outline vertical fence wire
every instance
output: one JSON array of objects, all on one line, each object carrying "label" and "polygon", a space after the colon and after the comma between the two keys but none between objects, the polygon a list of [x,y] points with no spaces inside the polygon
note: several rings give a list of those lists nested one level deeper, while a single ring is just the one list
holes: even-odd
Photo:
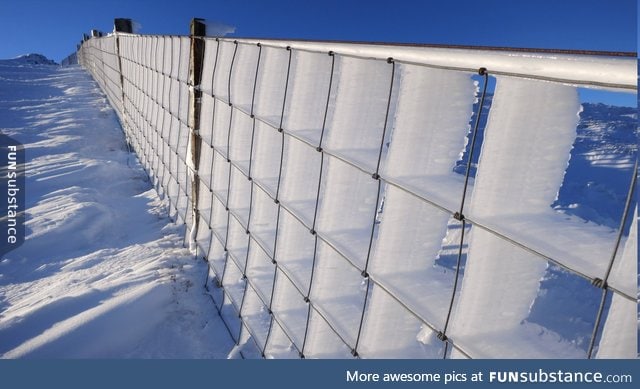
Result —
[{"label": "vertical fence wire", "polygon": [[280,113],[279,123],[277,131],[281,134],[281,143],[276,192],[274,202],[277,206],[277,210],[274,241],[272,263],[274,266],[274,273],[270,295],[268,311],[270,315],[270,319],[265,342],[262,352],[262,356],[265,356],[267,345],[273,329],[274,317],[272,309],[277,278],[277,260],[278,238],[280,226],[282,207],[279,199],[282,177],[285,147],[285,136],[282,130],[284,119],[290,80],[292,53],[292,49],[287,47],[288,56],[282,107]]},{"label": "vertical fence wire", "polygon": [[481,96],[476,114],[476,119],[472,131],[468,159],[466,166],[464,183],[459,210],[452,216],[461,223],[461,233],[459,242],[455,268],[454,280],[448,309],[444,325],[442,331],[438,332],[437,336],[444,344],[443,359],[446,359],[450,342],[449,344],[447,333],[454,305],[460,274],[465,236],[465,231],[467,227],[467,222],[463,214],[473,160],[481,115],[483,110],[488,84],[488,72],[486,68],[480,68],[478,74],[483,76],[483,86]]},{"label": "vertical fence wire", "polygon": [[327,90],[327,94],[320,136],[318,145],[315,150],[320,152],[320,163],[315,203],[314,206],[314,213],[312,225],[310,231],[314,238],[314,246],[311,264],[311,271],[307,293],[303,296],[304,300],[307,305],[307,311],[305,327],[302,346],[299,356],[305,358],[304,352],[307,341],[309,330],[312,307],[310,301],[313,284],[318,253],[318,237],[315,230],[320,200],[322,183],[322,179],[324,172],[324,163],[323,142],[326,129],[330,102],[332,94],[335,69],[335,56],[333,52],[329,50],[328,54],[331,58],[331,62],[329,80]]},{"label": "vertical fence wire", "polygon": [[391,69],[390,82],[382,133],[380,143],[375,172],[371,177],[377,181],[377,187],[375,205],[371,227],[371,231],[369,239],[366,258],[364,268],[361,273],[366,283],[366,287],[361,315],[358,327],[355,344],[351,352],[354,357],[360,357],[357,350],[360,343],[367,305],[369,298],[371,284],[371,280],[368,273],[370,260],[377,226],[378,208],[379,210],[382,187],[382,182],[379,174],[383,150],[385,142],[389,120],[389,116],[394,86],[394,82],[396,71],[396,65],[394,59],[390,57],[386,61],[391,65]]},{"label": "vertical fence wire", "polygon": [[241,313],[244,306],[248,287],[247,272],[251,248],[251,238],[250,234],[251,224],[251,219],[253,207],[254,191],[254,184],[252,178],[252,170],[253,152],[255,136],[256,122],[255,117],[253,113],[254,111],[255,97],[259,70],[260,66],[262,47],[258,44],[258,54],[256,63],[256,67],[252,90],[251,106],[250,108],[252,123],[251,137],[249,155],[248,176],[247,178],[250,183],[249,212],[248,213],[246,229],[247,241],[247,251],[245,259],[244,268],[242,271],[245,284],[241,301],[240,308]]},{"label": "vertical fence wire", "polygon": [[595,279],[591,285],[602,289],[602,294],[595,321],[587,352],[587,358],[592,359],[594,348],[596,343],[603,314],[609,292],[608,281],[610,275],[615,261],[617,257],[618,252],[627,221],[630,213],[636,187],[637,181],[638,158],[636,158],[632,175],[617,235],[613,250],[603,279]]}]

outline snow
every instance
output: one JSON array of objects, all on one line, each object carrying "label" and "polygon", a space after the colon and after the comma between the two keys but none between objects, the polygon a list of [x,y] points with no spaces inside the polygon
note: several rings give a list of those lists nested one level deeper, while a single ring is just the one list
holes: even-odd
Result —
[{"label": "snow", "polygon": [[636,73],[637,67],[636,58],[612,58],[601,56],[582,56],[563,54],[556,54],[478,50],[394,46],[315,41],[260,40],[254,39],[235,39],[239,42],[251,44],[262,42],[263,45],[284,48],[288,46],[296,49],[323,52],[333,51],[339,54],[368,58],[385,59],[391,56],[398,61],[458,68],[473,71],[484,65],[493,74],[518,74],[535,77],[545,77],[579,83],[588,81],[593,88],[602,88],[598,83],[618,84],[624,86],[631,94],[636,87],[637,83]]},{"label": "snow", "polygon": [[[626,299],[618,295],[614,295],[609,309],[608,318],[604,327],[597,355],[598,358],[636,358],[638,353],[638,309],[637,302]],[[622,256],[615,261],[612,277],[622,278],[629,283],[637,283],[638,266],[637,257],[637,232],[638,212],[636,208],[630,234],[625,243]]]},{"label": "snow", "polygon": [[[600,87],[603,81],[629,87],[630,59],[318,43],[294,43],[291,51],[280,41],[257,46],[255,41],[207,40],[204,64],[198,204],[201,219],[195,235],[183,239],[191,225],[190,194],[188,106],[188,37],[120,35],[120,39],[125,98],[122,104],[113,53],[115,37],[88,41],[81,55],[86,62],[98,46],[107,51],[100,56],[114,68],[89,67],[114,106],[141,164],[130,154],[105,99],[77,68],[51,70],[38,93],[54,100],[60,86],[69,91],[63,106],[41,106],[35,114],[48,143],[34,138],[24,117],[14,116],[13,135],[44,150],[27,168],[42,188],[32,207],[28,243],[15,253],[34,268],[12,266],[0,279],[10,321],[0,321],[0,330],[29,334],[2,350],[9,357],[67,354],[83,356],[179,356],[296,358],[352,358],[354,350],[363,358],[442,358],[445,345],[435,334],[443,328],[453,296],[453,314],[446,335],[473,357],[546,358],[585,357],[602,291],[585,278],[604,277],[636,152],[635,112],[579,103],[576,84]],[[637,318],[626,298],[616,295],[605,306],[600,357],[628,355],[636,330],[631,325]],[[466,231],[450,214],[461,206],[465,163],[469,158],[469,133],[478,111],[477,65],[481,63],[497,76],[497,89],[486,97],[464,212],[469,221]],[[636,254],[627,248],[614,265],[609,284],[631,297],[637,293],[636,274],[631,272]],[[48,296],[89,296],[76,306],[38,303],[33,281]],[[585,275],[579,276],[499,238],[484,229],[491,228]],[[51,323],[39,328],[19,318],[35,306],[50,310]],[[112,327],[140,314],[146,317],[116,336]],[[47,116],[49,109],[69,117],[68,129]],[[97,332],[118,339],[88,345],[86,339]],[[465,232],[460,268],[456,269],[461,234]],[[532,80],[540,77],[563,78],[563,84]],[[408,62],[465,69],[456,72]],[[513,78],[499,72],[517,72],[526,76]],[[100,121],[93,116],[97,106],[104,113]],[[90,115],[93,128],[80,126]],[[452,288],[459,269],[459,290]],[[8,270],[16,257],[1,264]],[[635,246],[633,234],[624,244]],[[18,98],[33,99],[34,91]],[[466,357],[454,349],[451,357]]]},{"label": "snow", "polygon": [[[559,260],[562,264],[595,278],[603,277],[616,235],[612,229],[555,212],[548,206],[557,199],[575,137],[580,110],[576,90],[567,86],[503,77],[498,80],[485,135],[468,216],[474,221],[497,230]],[[477,356],[501,355],[507,357],[545,358],[550,357],[584,357],[583,345],[580,341],[570,344],[553,334],[545,333],[535,321],[538,299],[548,292],[544,286],[545,273],[552,266],[540,258],[485,231],[475,228],[472,235],[463,284],[451,334],[468,346],[468,350]],[[621,287],[617,280],[611,279],[610,284]],[[544,336],[532,337],[533,332],[541,332]],[[624,290],[633,296],[636,288]],[[508,339],[508,342],[498,342],[499,338]],[[547,307],[548,316],[553,308]]]},{"label": "snow", "polygon": [[183,245],[184,226],[171,223],[167,213],[167,202],[159,198],[133,154],[129,153],[113,110],[94,82],[81,68],[34,65],[30,58],[0,61],[0,130],[19,141],[26,147],[27,233],[25,245],[5,255],[0,264],[0,355],[5,358],[225,358],[233,345],[214,307],[202,287],[207,271],[206,264],[194,261],[193,256]]},{"label": "snow", "polygon": [[[431,69],[404,64],[401,68],[401,79],[395,123],[383,175],[401,183],[411,180],[422,188],[437,187],[452,203],[454,210],[460,205],[462,185],[456,185],[454,191],[444,191],[440,183],[443,179],[454,181],[456,176],[452,171],[466,140],[476,92],[474,81],[465,73]],[[378,235],[369,270],[371,276],[392,293],[398,296],[415,311],[438,328],[443,328],[453,283],[453,275],[434,265],[447,232],[450,215],[424,202],[396,187],[387,185]],[[364,345],[394,331],[396,343],[391,350],[372,347],[369,353],[365,347],[362,352],[363,357],[436,357],[441,354],[442,344],[423,344],[415,341],[421,325],[401,308],[382,288],[375,288],[372,293],[363,340]],[[415,166],[421,166],[420,172],[416,172]],[[388,317],[403,318],[390,321]]]},{"label": "snow", "polygon": [[[468,213],[473,220],[495,220],[496,224],[522,220],[531,223],[531,216],[552,212],[548,206],[555,198],[566,168],[578,118],[579,105],[575,88],[518,79],[500,78],[497,83],[479,163],[482,167],[477,174]],[[521,324],[528,316],[530,304],[537,294],[539,281],[544,273],[546,263],[486,231],[474,229],[469,245],[468,261],[459,302],[450,333],[469,348],[473,355],[486,356],[492,355],[538,357],[544,355],[522,354],[532,352],[536,348],[525,344],[530,335]],[[509,342],[495,342],[497,336],[508,338]]]}]

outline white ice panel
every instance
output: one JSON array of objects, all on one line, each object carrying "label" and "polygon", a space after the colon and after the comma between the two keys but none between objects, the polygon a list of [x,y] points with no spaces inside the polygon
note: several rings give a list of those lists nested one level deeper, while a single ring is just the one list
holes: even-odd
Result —
[{"label": "white ice panel", "polygon": [[318,182],[320,171],[321,154],[317,152],[307,145],[297,140],[285,137],[285,146],[284,162],[280,194],[281,200],[287,207],[291,209],[309,226],[312,224],[317,196]]},{"label": "white ice panel", "polygon": [[274,293],[272,309],[278,320],[295,343],[301,350],[304,338],[307,319],[308,306],[304,301],[303,297],[295,287],[282,272],[278,270]]},{"label": "white ice panel", "polygon": [[[637,301],[631,301],[614,293],[608,312],[597,354],[597,358],[624,358],[633,359],[638,357],[638,310]],[[638,214],[636,209],[629,236],[625,243],[623,255],[618,259],[610,278],[616,277],[620,284],[637,284],[638,277],[637,236],[637,228]]]},{"label": "white ice panel", "polygon": [[235,46],[232,42],[228,42],[220,42],[220,46],[218,52],[218,58],[215,71],[213,85],[213,94],[227,102],[229,98],[229,76],[233,59],[233,55],[235,50]]},{"label": "white ice panel", "polygon": [[259,70],[256,91],[256,100],[254,106],[254,114],[276,127],[279,127],[283,106],[289,55],[290,52],[284,49],[279,49],[267,47],[262,47],[261,62]]},{"label": "white ice panel", "polygon": [[236,106],[246,112],[250,113],[253,99],[253,94],[258,56],[259,48],[255,45],[239,44],[238,47],[231,80],[231,102]]},{"label": "white ice panel", "polygon": [[[635,217],[628,236],[625,243],[624,239],[623,244],[618,250],[618,257],[615,261],[608,281],[609,283],[618,287],[629,295],[634,296],[638,294],[637,263],[637,208],[635,212]],[[625,247],[621,258],[619,257],[623,247]]]},{"label": "white ice panel", "polygon": [[306,358],[331,359],[349,359],[353,358],[350,346],[344,343],[322,316],[312,309],[310,316],[309,330],[306,347],[304,351]]},{"label": "white ice panel", "polygon": [[427,327],[381,288],[373,285],[363,327],[363,331],[358,351],[362,358],[413,358],[417,359],[428,358],[442,358],[443,352],[443,343],[437,339],[436,334]]},{"label": "white ice panel", "polygon": [[332,114],[327,126],[323,147],[337,153],[374,173],[376,168],[385,123],[385,119],[389,98],[393,65],[383,61],[367,60],[337,56],[334,83],[336,83],[335,96],[331,103]]},{"label": "white ice panel", "polygon": [[276,258],[279,264],[287,269],[293,281],[301,290],[308,291],[309,289],[312,270],[315,241],[315,237],[311,234],[307,228],[286,211],[281,209]]},{"label": "white ice panel", "polygon": [[205,42],[205,53],[203,61],[202,70],[201,86],[204,93],[208,94],[212,94],[212,86],[213,80],[214,70],[216,66],[216,53],[217,47],[219,43],[212,39],[206,39]]},{"label": "white ice panel", "polygon": [[294,51],[292,59],[291,70],[283,128],[307,139],[314,144],[318,144],[325,114],[332,70],[332,57],[326,54],[312,53]]},{"label": "white ice panel", "polygon": [[[551,214],[550,205],[555,199],[563,179],[573,141],[580,108],[575,87],[514,78],[499,78],[488,121],[472,198],[468,210],[474,220],[490,220],[503,225],[513,221],[538,222],[532,215]],[[538,293],[539,283],[547,266],[545,261],[485,231],[476,228],[469,242],[469,250],[459,302],[449,335],[476,357],[554,357],[567,356],[557,347],[533,347],[545,343],[543,338],[535,340],[534,330],[523,324]],[[532,233],[526,243],[541,237],[525,228],[524,233]]]},{"label": "white ice panel", "polygon": [[252,165],[251,176],[257,182],[274,198],[277,190],[278,179],[280,168],[280,160],[282,145],[282,135],[273,128],[266,124],[260,122],[256,122],[254,144],[253,160]]},{"label": "white ice panel", "polygon": [[366,293],[366,282],[360,271],[352,266],[332,248],[324,243],[318,242],[318,255],[315,266],[310,298],[331,325],[349,345],[354,347],[364,306],[364,297]]},{"label": "white ice panel", "polygon": [[[461,187],[446,191],[450,187],[439,184],[445,179],[454,175],[452,170],[465,144],[476,88],[469,74],[407,65],[402,65],[396,117],[384,173],[398,182],[419,181],[442,192],[442,196],[459,203]],[[436,262],[445,236],[450,215],[394,186],[387,186],[377,239],[369,270],[373,277],[417,313],[438,328],[443,328],[453,283],[453,272],[438,266]],[[397,344],[363,344],[367,353],[377,357],[403,354],[401,348],[407,346],[406,355],[425,355],[436,352],[441,345],[418,344],[417,337],[421,327],[412,320],[397,333],[398,323],[387,318],[396,315],[402,308],[384,292],[380,291],[371,295],[371,313],[368,317],[370,334],[367,339],[393,337]]]},{"label": "white ice panel", "polygon": [[325,157],[325,165],[323,173],[322,191],[317,220],[316,230],[328,239],[335,246],[363,270],[367,257],[371,236],[371,232],[378,205],[377,200],[379,181],[373,179],[371,175],[362,172],[335,158]]}]

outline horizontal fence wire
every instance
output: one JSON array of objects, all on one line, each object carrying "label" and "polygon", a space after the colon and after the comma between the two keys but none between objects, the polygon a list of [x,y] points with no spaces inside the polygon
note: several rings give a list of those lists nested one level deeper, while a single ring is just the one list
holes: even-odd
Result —
[{"label": "horizontal fence wire", "polygon": [[[209,273],[205,284],[230,335],[238,346],[242,345],[245,330],[262,357],[267,356],[275,324],[300,357],[304,359],[312,324],[316,329],[320,320],[353,357],[360,357],[359,349],[371,287],[381,290],[405,311],[436,334],[443,343],[446,358],[449,346],[465,358],[474,358],[467,348],[447,335],[447,327],[453,307],[458,281],[465,229],[470,226],[486,231],[495,237],[586,280],[598,287],[631,301],[636,301],[636,297],[606,283],[621,240],[619,236],[603,286],[599,278],[572,267],[565,260],[548,255],[507,234],[463,214],[471,163],[470,157],[465,176],[465,185],[460,209],[453,209],[385,173],[380,167],[386,140],[387,121],[385,117],[375,170],[344,153],[324,144],[323,139],[329,106],[335,93],[333,83],[335,58],[353,58],[388,62],[391,73],[386,117],[388,118],[394,86],[396,64],[415,65],[470,74],[483,67],[473,69],[433,65],[320,51],[284,47],[264,41],[257,44],[228,39],[191,37],[215,46],[215,51],[204,53],[214,60],[210,87],[193,84],[179,74],[188,62],[183,54],[187,40],[178,36],[142,36],[128,33],[85,41],[78,53],[79,62],[92,74],[118,113],[127,137],[158,192],[168,199],[169,212],[186,225],[198,219],[204,235],[195,237],[196,255],[208,262]],[[373,214],[367,258],[363,266],[328,233],[317,228],[316,224],[326,166],[335,160],[377,181],[377,208],[384,188],[392,187],[459,221],[463,232],[459,243],[455,279],[446,321],[443,328],[396,292],[394,286],[368,271],[369,258],[377,232],[377,212]],[[286,128],[284,120],[290,83],[291,59],[294,51],[330,55],[331,68],[320,143]],[[320,244],[337,255],[348,267],[361,274],[366,289],[361,307],[355,340],[350,340],[343,328],[324,303],[314,296],[314,279],[317,275],[317,257]],[[280,195],[285,148],[293,145],[305,146],[310,154],[319,155],[320,164],[313,220],[308,220],[291,202]],[[188,90],[197,90],[212,101],[211,132],[226,132],[226,145],[215,145],[214,137],[202,139],[202,147],[210,150],[211,166],[201,166],[197,174],[200,190],[193,194],[189,180],[188,132],[196,131],[183,113],[189,103],[183,97]],[[282,106],[279,123],[258,113],[254,108],[263,52],[267,48],[286,51],[288,57]],[[310,233],[315,241],[308,285],[301,285],[290,265],[278,259],[282,219],[285,215]],[[253,174],[256,126],[266,126],[280,139],[278,183],[274,194],[270,183]],[[249,107],[234,102],[233,87],[237,71],[241,47],[256,47],[258,51]],[[287,316],[273,306],[283,283],[287,283],[307,307],[303,338],[300,342]],[[253,204],[259,196],[269,199],[277,209],[275,236],[270,243],[252,229],[252,216],[257,212]],[[237,120],[249,120],[252,127],[248,166],[242,166],[239,156],[232,155],[232,129]],[[256,279],[249,275],[251,254],[257,251],[272,264],[271,288],[264,294]],[[219,68],[222,43],[234,45],[226,83],[226,97],[214,93]],[[256,296],[270,317],[264,328],[253,327],[245,316],[248,296]],[[230,201],[243,179],[249,184],[248,216],[243,216]],[[194,197],[209,191],[208,216],[199,206],[199,219],[192,217],[189,211]],[[237,253],[231,246],[234,225],[246,234],[246,252]],[[216,189],[214,170],[218,161],[228,168],[223,190]],[[581,82],[513,73],[489,72],[493,75],[532,78],[555,82],[577,84]],[[236,333],[222,310],[228,302],[240,320],[240,326]],[[223,106],[228,108],[228,122],[224,130],[214,126]],[[232,293],[233,272],[241,275],[242,291],[239,298]],[[222,229],[214,216],[214,208],[227,214]],[[223,248],[222,267],[214,258],[214,246]],[[624,85],[585,82],[581,84],[627,89]],[[624,215],[629,212],[633,194],[630,189]],[[594,332],[593,343],[603,308],[602,303]],[[484,73],[482,100],[486,91],[487,78]],[[221,290],[222,301],[214,297],[215,290]],[[206,169],[210,172],[208,180],[200,173]],[[215,289],[209,289],[211,273]],[[259,335],[266,327],[266,336]],[[476,122],[473,135],[478,131]]]}]

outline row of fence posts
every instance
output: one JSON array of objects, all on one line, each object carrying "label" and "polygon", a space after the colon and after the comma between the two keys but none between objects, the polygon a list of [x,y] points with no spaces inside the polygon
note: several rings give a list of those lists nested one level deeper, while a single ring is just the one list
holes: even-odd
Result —
[{"label": "row of fence posts", "polygon": [[[188,169],[192,171],[191,180],[191,209],[193,217],[193,224],[191,232],[192,237],[196,237],[200,218],[198,209],[199,181],[198,173],[202,140],[199,131],[202,92],[199,87],[202,79],[202,66],[204,58],[205,48],[205,41],[196,37],[206,37],[206,26],[202,18],[193,18],[190,25],[190,36],[189,81],[190,85],[188,126],[190,130],[189,148],[190,152]],[[133,23],[131,19],[125,18],[115,18],[114,22],[115,44],[115,53],[118,59],[118,70],[120,74],[120,86],[122,93],[121,100],[124,105],[125,97],[124,82],[119,34],[133,33]],[[83,43],[90,39],[104,37],[104,32],[94,29],[88,34],[83,34],[83,38],[77,46],[77,51],[81,49]],[[126,123],[123,117],[121,122]],[[126,113],[120,112],[121,116]]]}]

